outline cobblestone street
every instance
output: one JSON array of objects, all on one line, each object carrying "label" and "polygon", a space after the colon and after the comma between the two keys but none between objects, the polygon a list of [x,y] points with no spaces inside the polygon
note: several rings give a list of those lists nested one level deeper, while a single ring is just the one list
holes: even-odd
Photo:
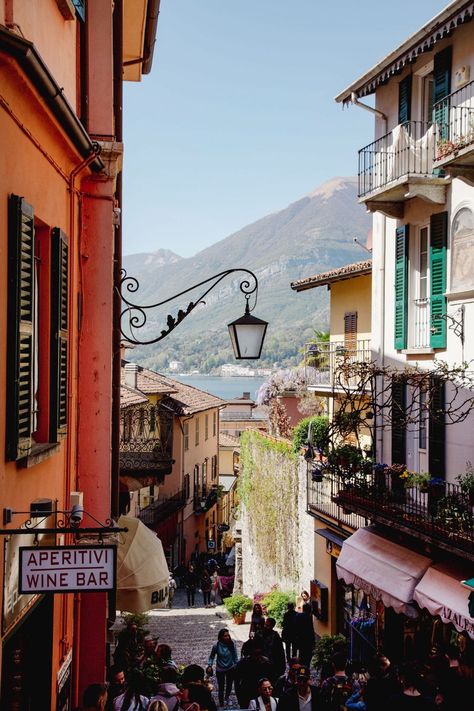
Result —
[{"label": "cobblestone street", "polygon": [[[197,592],[195,599],[196,607],[188,608],[185,590],[177,589],[175,596],[172,609],[155,610],[151,611],[148,626],[150,632],[161,643],[169,644],[172,650],[172,658],[179,665],[198,664],[205,668],[213,644],[217,641],[218,632],[223,627],[227,627],[236,645],[239,658],[242,644],[248,637],[251,615],[247,614],[248,622],[242,625],[235,625],[222,604],[218,605],[214,608],[206,609],[202,603],[202,595]],[[230,698],[231,708],[238,708],[238,703],[234,692]],[[215,673],[211,680],[214,687],[213,694],[218,705]],[[120,626],[119,617],[114,629],[118,630]]]}]

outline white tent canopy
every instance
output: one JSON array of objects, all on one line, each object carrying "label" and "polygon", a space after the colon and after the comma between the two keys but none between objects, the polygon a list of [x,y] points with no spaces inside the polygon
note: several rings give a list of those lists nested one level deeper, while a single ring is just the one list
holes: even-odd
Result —
[{"label": "white tent canopy", "polygon": [[136,613],[146,612],[151,609],[162,608],[166,606],[168,601],[168,594],[169,572],[161,541],[154,532],[147,528],[138,518],[121,516],[118,522],[118,526],[128,528],[128,531],[120,534],[117,549],[117,585],[116,604],[118,610]]},{"label": "white tent canopy", "polygon": [[461,581],[473,571],[468,566],[464,569],[445,564],[430,567],[418,583],[414,592],[414,598],[420,607],[427,609],[431,615],[439,615],[443,623],[447,624],[452,623],[459,632],[465,632],[474,640],[474,619],[469,616],[469,590],[462,587]]},{"label": "white tent canopy", "polygon": [[410,617],[417,617],[416,608],[412,604],[415,587],[431,564],[430,559],[384,538],[368,527],[359,529],[344,541],[341,552],[336,564],[337,576],[348,584],[352,584],[383,603],[387,607],[391,607],[398,613],[402,613]]}]

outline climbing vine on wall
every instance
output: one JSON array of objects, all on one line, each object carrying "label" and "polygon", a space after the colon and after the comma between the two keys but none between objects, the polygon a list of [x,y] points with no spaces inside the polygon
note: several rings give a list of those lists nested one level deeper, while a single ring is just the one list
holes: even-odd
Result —
[{"label": "climbing vine on wall", "polygon": [[292,451],[292,443],[276,439],[254,432],[247,432],[241,435],[239,490],[240,498],[244,506],[249,538],[255,555],[271,569],[274,577],[286,576],[296,580],[298,575],[300,552],[298,510],[298,470],[299,456]]}]

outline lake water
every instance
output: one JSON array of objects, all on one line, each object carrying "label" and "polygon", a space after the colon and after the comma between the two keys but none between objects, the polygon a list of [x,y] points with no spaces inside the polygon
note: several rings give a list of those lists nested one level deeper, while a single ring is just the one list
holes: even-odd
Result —
[{"label": "lake water", "polygon": [[261,377],[230,376],[226,377],[217,376],[195,375],[174,375],[173,373],[172,377],[179,381],[210,393],[223,399],[228,400],[242,396],[243,392],[250,392],[250,398],[255,399],[259,388],[264,381],[265,383],[265,378]]}]

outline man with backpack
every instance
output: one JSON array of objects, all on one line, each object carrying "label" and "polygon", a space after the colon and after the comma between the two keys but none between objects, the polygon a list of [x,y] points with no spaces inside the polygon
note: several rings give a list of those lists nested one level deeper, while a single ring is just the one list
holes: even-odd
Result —
[{"label": "man with backpack", "polygon": [[347,660],[345,655],[341,653],[335,653],[331,661],[332,662],[334,673],[323,682],[320,691],[321,711],[345,711],[347,699],[351,696],[353,691],[351,678],[346,674],[346,666]]}]

